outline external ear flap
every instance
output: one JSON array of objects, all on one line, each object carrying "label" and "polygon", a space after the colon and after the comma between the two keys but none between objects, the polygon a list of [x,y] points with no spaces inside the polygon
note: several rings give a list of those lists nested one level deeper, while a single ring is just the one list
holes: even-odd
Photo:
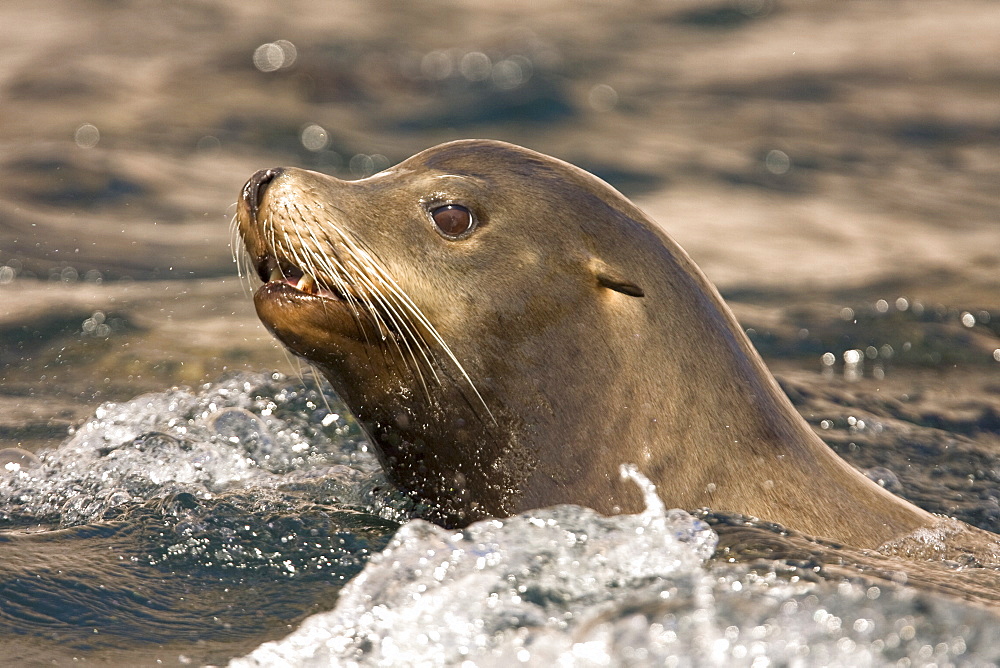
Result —
[{"label": "external ear flap", "polygon": [[597,280],[599,284],[605,287],[633,297],[644,297],[644,291],[640,286],[616,276],[610,274],[604,271],[597,273]]},{"label": "external ear flap", "polygon": [[644,297],[644,292],[641,287],[625,278],[615,269],[609,266],[601,260],[595,257],[591,257],[589,262],[590,268],[596,277],[598,284],[604,287],[632,297]]}]

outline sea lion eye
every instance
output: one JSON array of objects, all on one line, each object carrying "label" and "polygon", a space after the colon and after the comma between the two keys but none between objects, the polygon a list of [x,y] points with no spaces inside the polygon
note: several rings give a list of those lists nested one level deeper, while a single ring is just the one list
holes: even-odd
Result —
[{"label": "sea lion eye", "polygon": [[452,204],[438,207],[431,211],[431,217],[438,230],[445,236],[451,238],[457,238],[471,230],[474,224],[474,219],[470,210],[464,206]]}]

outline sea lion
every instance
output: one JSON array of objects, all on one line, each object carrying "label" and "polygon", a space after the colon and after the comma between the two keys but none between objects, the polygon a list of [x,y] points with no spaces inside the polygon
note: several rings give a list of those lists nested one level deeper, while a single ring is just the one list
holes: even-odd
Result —
[{"label": "sea lion", "polygon": [[244,185],[236,220],[254,269],[264,283],[253,298],[260,319],[286,346],[318,367],[354,412],[371,439],[390,478],[430,508],[429,516],[446,527],[560,503],[577,503],[607,514],[641,511],[640,490],[619,476],[619,465],[632,462],[654,483],[667,507],[708,508],[756,516],[808,534],[870,549],[936,522],[935,517],[879,487],[833,453],[794,410],[712,284],[678,245],[626,198],[595,176],[559,160],[503,142],[466,140],[434,147],[370,178],[349,182],[301,169],[281,168],[259,171]]}]

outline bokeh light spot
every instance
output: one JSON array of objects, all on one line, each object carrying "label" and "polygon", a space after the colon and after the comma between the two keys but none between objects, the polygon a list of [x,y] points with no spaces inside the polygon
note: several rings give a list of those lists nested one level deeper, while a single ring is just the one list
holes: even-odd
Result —
[{"label": "bokeh light spot", "polygon": [[619,101],[619,97],[617,91],[612,87],[606,84],[598,84],[591,88],[588,95],[588,101],[590,106],[595,110],[601,112],[609,111],[616,107]]},{"label": "bokeh light spot", "polygon": [[95,147],[99,143],[100,137],[100,133],[97,127],[89,123],[84,123],[77,128],[74,134],[74,141],[79,147],[87,149]]},{"label": "bokeh light spot", "polygon": [[316,124],[310,124],[303,129],[300,136],[301,143],[308,151],[317,152],[323,150],[329,145],[329,136],[326,130],[322,127]]},{"label": "bokeh light spot", "polygon": [[271,72],[290,67],[295,61],[297,57],[297,50],[293,43],[287,40],[278,40],[274,42],[262,44],[255,49],[253,56],[253,62],[256,68],[262,72]]},{"label": "bokeh light spot", "polygon": [[777,175],[782,175],[786,173],[790,170],[791,164],[789,156],[781,150],[773,149],[767,153],[764,163],[767,170],[771,173]]}]

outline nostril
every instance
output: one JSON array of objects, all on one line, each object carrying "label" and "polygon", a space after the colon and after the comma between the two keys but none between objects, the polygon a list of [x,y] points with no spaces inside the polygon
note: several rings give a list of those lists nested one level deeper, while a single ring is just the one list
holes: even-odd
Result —
[{"label": "nostril", "polygon": [[284,168],[272,168],[258,171],[251,177],[245,185],[243,191],[243,197],[249,207],[252,216],[256,217],[263,195],[271,181],[283,172]]}]

